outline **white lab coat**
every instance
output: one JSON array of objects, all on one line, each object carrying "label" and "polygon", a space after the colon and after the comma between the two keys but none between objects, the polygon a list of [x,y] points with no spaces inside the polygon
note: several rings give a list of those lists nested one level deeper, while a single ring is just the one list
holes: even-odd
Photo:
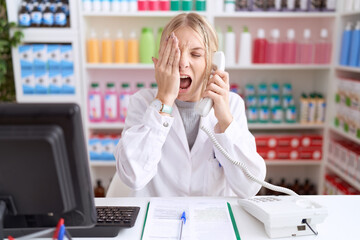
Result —
[{"label": "white lab coat", "polygon": [[[151,196],[155,197],[186,196],[231,196],[235,195],[245,198],[255,195],[259,190],[261,186],[247,178],[240,169],[228,160],[215,148],[205,132],[199,129],[198,135],[190,152],[188,145],[186,134],[180,114],[174,103],[172,117],[160,115],[154,108],[150,106],[156,95],[156,90],[145,89],[138,92],[131,97],[124,129],[120,140],[114,152],[118,174],[124,183],[134,190],[132,196]],[[232,157],[246,164],[251,173],[262,181],[265,177],[266,169],[264,161],[256,151],[255,139],[248,129],[245,112],[244,101],[236,94],[230,93],[229,99],[231,112],[234,119],[224,133],[215,134],[216,138]],[[208,116],[200,119],[200,126],[203,124],[213,131],[217,121],[213,108]]]}]

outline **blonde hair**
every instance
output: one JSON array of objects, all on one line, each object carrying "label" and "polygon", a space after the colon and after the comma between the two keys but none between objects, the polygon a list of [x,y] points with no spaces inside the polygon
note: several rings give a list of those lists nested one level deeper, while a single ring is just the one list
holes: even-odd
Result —
[{"label": "blonde hair", "polygon": [[205,56],[206,66],[204,79],[205,83],[203,86],[205,88],[211,72],[212,68],[212,56],[214,52],[218,50],[218,41],[216,32],[210,24],[205,18],[200,15],[196,13],[183,13],[176,16],[172,19],[170,21],[165,27],[162,34],[161,42],[165,41],[170,35],[173,32],[182,27],[189,27],[196,32],[197,32],[203,41],[205,47],[205,51],[206,55]]}]

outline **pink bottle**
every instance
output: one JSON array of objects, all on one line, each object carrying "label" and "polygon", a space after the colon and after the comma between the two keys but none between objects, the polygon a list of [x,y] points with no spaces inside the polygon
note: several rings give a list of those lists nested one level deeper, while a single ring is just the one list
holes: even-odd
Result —
[{"label": "pink bottle", "polygon": [[148,0],[138,0],[137,3],[138,7],[138,11],[147,11],[148,9]]},{"label": "pink bottle", "polygon": [[119,119],[119,115],[118,113],[119,109],[117,95],[114,83],[108,83],[107,86],[104,99],[104,120],[110,122],[118,121]]},{"label": "pink bottle", "polygon": [[159,1],[157,0],[149,0],[149,10],[152,11],[158,11],[159,9]]},{"label": "pink bottle", "polygon": [[284,42],[283,47],[283,61],[281,61],[285,64],[295,64],[296,62],[296,55],[297,43],[295,40],[295,33],[294,29],[288,29],[287,36],[287,40]]},{"label": "pink bottle", "polygon": [[280,41],[280,34],[279,29],[273,29],[271,32],[271,38],[268,43],[267,62],[267,63],[276,64],[281,63],[282,61],[282,44]]},{"label": "pink bottle", "polygon": [[328,39],[328,33],[327,29],[321,29],[320,36],[320,40],[315,43],[315,50],[314,63],[317,64],[329,64],[331,59],[332,44],[331,43]]},{"label": "pink bottle", "polygon": [[170,7],[170,1],[168,0],[160,0],[159,3],[159,9],[162,11],[169,11]]},{"label": "pink bottle", "polygon": [[130,87],[131,86],[127,83],[124,83],[120,86],[122,86],[122,88],[119,95],[119,102],[120,108],[119,112],[120,116],[120,121],[124,123],[127,115],[127,111],[130,99],[130,97],[132,93]]},{"label": "pink bottle", "polygon": [[309,64],[313,63],[313,44],[310,38],[311,37],[311,33],[310,29],[305,29],[304,32],[304,37],[303,41],[299,44],[298,59],[298,63],[303,64]]},{"label": "pink bottle", "polygon": [[257,34],[257,38],[254,40],[253,45],[253,63],[266,63],[267,59],[266,54],[267,56],[267,52],[268,42],[265,37],[265,33],[264,29],[259,28]]},{"label": "pink bottle", "polygon": [[103,120],[103,102],[100,89],[98,83],[92,83],[88,95],[88,104],[89,120],[92,122],[99,122]]}]

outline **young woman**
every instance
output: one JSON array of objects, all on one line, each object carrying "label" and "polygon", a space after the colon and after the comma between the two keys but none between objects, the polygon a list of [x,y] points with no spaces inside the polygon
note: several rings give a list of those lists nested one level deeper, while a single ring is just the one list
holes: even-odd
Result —
[{"label": "young woman", "polygon": [[[229,76],[227,72],[212,69],[212,56],[218,47],[216,33],[209,23],[201,16],[195,13],[183,13],[173,18],[166,26],[163,31],[158,59],[154,58],[155,76],[158,86],[157,90],[144,89],[138,92],[131,97],[128,113],[121,139],[114,153],[117,160],[117,172],[124,183],[134,190],[134,196],[231,196],[235,195],[245,198],[255,195],[259,190],[261,186],[247,178],[239,168],[226,159],[213,145],[210,139],[199,127],[203,125],[215,132],[215,137],[233,158],[246,164],[252,174],[261,179],[265,178],[266,169],[264,161],[256,151],[255,139],[248,130],[245,112],[244,101],[236,94],[229,92]],[[214,103],[213,108],[206,117],[201,117],[194,112],[194,105],[203,97],[211,98]]]}]

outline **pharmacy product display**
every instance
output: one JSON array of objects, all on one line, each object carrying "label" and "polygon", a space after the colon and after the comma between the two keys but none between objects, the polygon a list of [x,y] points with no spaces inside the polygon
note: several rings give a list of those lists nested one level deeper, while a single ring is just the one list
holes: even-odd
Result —
[{"label": "pharmacy product display", "polygon": [[[303,180],[298,179],[298,178],[293,180],[295,181],[290,181],[290,182],[285,178],[281,178],[279,182],[275,184],[282,187],[286,187],[292,190],[300,195],[316,195],[317,193],[316,188],[316,184],[311,181],[311,180],[307,178]],[[283,193],[275,192],[271,190],[263,188],[261,191],[264,195],[284,195]],[[274,183],[273,179],[269,178],[266,182],[273,183]]]},{"label": "pharmacy product display", "polygon": [[353,188],[350,184],[346,182],[335,174],[329,174],[329,173],[325,175],[324,187],[324,191],[323,194],[326,195],[359,195],[360,191]]},{"label": "pharmacy product display", "polygon": [[66,44],[29,44],[25,45],[21,45],[18,49],[20,57],[21,80],[23,93],[27,95],[34,94],[75,94],[76,89],[75,88],[73,53],[72,45]]},{"label": "pharmacy product display", "polygon": [[39,0],[23,0],[18,14],[18,22],[19,26],[24,27],[70,27],[70,17],[69,4],[68,0],[55,1]]},{"label": "pharmacy product display", "polygon": [[118,135],[114,134],[108,135],[110,134],[96,134],[96,133],[91,135],[89,141],[88,140],[88,145],[90,160],[93,161],[115,161],[115,159],[113,155],[113,152],[121,136],[121,134]]},{"label": "pharmacy product display", "polygon": [[340,50],[340,56],[339,63],[343,66],[360,67],[360,60],[359,56],[360,52],[360,21],[357,21],[356,24],[352,22],[347,22],[344,30],[343,30],[341,43]]}]

